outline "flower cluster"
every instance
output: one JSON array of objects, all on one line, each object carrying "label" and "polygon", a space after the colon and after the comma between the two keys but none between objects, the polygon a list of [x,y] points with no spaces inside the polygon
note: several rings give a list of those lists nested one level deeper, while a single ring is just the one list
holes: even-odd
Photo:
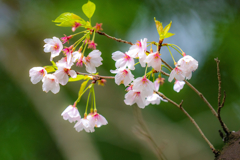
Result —
[{"label": "flower cluster", "polygon": [[[84,13],[89,19],[89,21],[85,21],[80,17],[72,13],[67,12],[62,14],[53,21],[59,26],[70,27],[74,33],[79,28],[85,28],[85,30],[68,36],[66,35],[60,39],[56,37],[44,39],[45,44],[44,47],[44,53],[50,53],[50,60],[53,66],[37,67],[30,68],[29,74],[32,83],[35,84],[41,81],[43,82],[42,87],[43,91],[48,92],[50,91],[55,94],[59,92],[60,88],[60,84],[65,85],[70,81],[84,80],[79,91],[78,98],[73,105],[69,105],[62,113],[63,119],[67,120],[71,123],[76,122],[74,127],[78,132],[84,130],[87,132],[94,132],[96,127],[97,128],[108,123],[102,115],[97,112],[95,98],[94,86],[97,81],[99,85],[104,85],[106,76],[101,76],[94,74],[97,72],[96,67],[102,66],[102,61],[101,52],[96,49],[97,45],[94,40],[95,38],[95,32],[104,35],[106,34],[99,31],[102,30],[102,23],[96,23],[96,26],[92,27],[90,20],[95,8],[95,4],[89,1],[82,8]],[[159,42],[147,42],[147,38],[142,39],[131,46],[127,52],[115,51],[117,52],[112,53],[112,59],[117,62],[115,64],[116,70],[110,70],[110,72],[116,74],[114,78],[117,85],[123,84],[127,87],[124,101],[126,105],[132,105],[136,103],[139,108],[144,108],[150,104],[160,104],[161,101],[168,102],[159,95],[159,88],[164,82],[164,78],[161,77],[162,69],[163,66],[171,71],[168,81],[170,82],[175,78],[174,89],[177,93],[183,88],[185,77],[188,81],[192,76],[192,72],[198,68],[198,62],[190,56],[185,54],[179,47],[173,44],[164,44],[162,43],[164,39],[170,37],[174,34],[168,32],[171,26],[171,22],[163,29],[162,25],[159,21],[155,20],[156,25],[159,36]],[[171,47],[179,52],[183,57],[176,63],[169,48],[169,51],[173,59],[175,67],[172,71],[168,65],[162,64],[162,60],[165,63],[161,58],[160,50],[162,46]],[[85,113],[82,119],[76,106],[82,96],[89,89],[89,95],[87,100]],[[145,67],[145,74],[140,77],[134,78],[133,72],[137,64],[141,64],[141,67]],[[85,65],[87,72],[91,74],[86,76],[76,74],[81,74],[71,68],[75,65],[79,67]],[[75,36],[80,34],[84,35],[75,42],[75,43],[69,46],[63,46]],[[59,53],[63,53],[63,57],[55,63],[53,59],[61,54]],[[84,55],[87,48],[93,50],[86,56]],[[90,113],[88,113],[88,106],[90,100],[92,103]],[[154,53],[151,45],[156,45],[156,50]],[[151,46],[150,52],[146,50],[148,46]],[[90,79],[92,83],[87,85]],[[76,50],[77,46],[80,49]],[[156,78],[154,76],[158,74]]]},{"label": "flower cluster", "polygon": [[[143,40],[137,41],[137,43],[131,46],[129,50],[125,53],[118,51],[112,53],[112,58],[116,61],[115,65],[117,69],[109,71],[112,73],[115,73],[115,83],[119,85],[123,84],[128,87],[124,102],[128,105],[131,105],[135,103],[141,108],[144,108],[151,103],[152,104],[159,104],[161,100],[166,101],[155,92],[159,90],[159,85],[163,83],[163,79],[160,74],[162,67],[162,61],[160,55],[161,55],[158,51],[154,52],[151,47],[150,52],[147,51],[147,40],[145,37]],[[176,66],[171,72],[168,81],[170,82],[175,78],[174,89],[177,93],[182,89],[185,83],[183,80],[185,79],[190,79],[192,75],[192,72],[196,70],[198,66],[198,62],[190,56],[183,53],[183,57],[174,65]],[[139,77],[135,79],[131,71],[135,69],[135,60],[133,59],[138,59],[141,66],[146,68],[147,72],[148,67],[152,67],[152,70],[144,75],[143,77]],[[159,77],[154,81],[154,75],[153,78],[154,83],[149,79],[152,74],[159,72]]]},{"label": "flower cluster", "polygon": [[94,112],[84,116],[84,118],[81,118],[81,117],[75,103],[74,105],[70,105],[63,111],[61,115],[62,115],[64,120],[68,120],[70,123],[74,122],[78,121],[77,122],[74,126],[75,130],[79,132],[83,130],[83,129],[87,132],[93,132],[96,130],[93,128],[97,127],[98,128],[102,126],[103,125],[107,125],[108,123],[107,121],[101,114],[97,113],[97,111]]},{"label": "flower cluster", "polygon": [[153,84],[145,75],[143,77],[139,77],[135,79],[134,78],[133,73],[132,75],[131,70],[135,70],[135,63],[134,59],[138,59],[141,66],[143,67],[148,66],[152,66],[153,69],[159,72],[161,71],[161,62],[160,53],[156,52],[155,53],[151,52],[151,53],[147,55],[146,53],[147,47],[147,40],[145,37],[144,39],[131,46],[129,50],[125,53],[123,53],[119,51],[117,51],[112,54],[112,58],[116,61],[115,65],[117,69],[115,70],[111,70],[111,73],[116,73],[115,78],[115,83],[119,85],[123,84],[126,86],[130,85],[127,89],[128,92],[126,93],[124,102],[128,105],[133,105],[135,102],[140,108],[144,108],[151,103],[154,104],[159,104],[160,100],[164,100],[159,95],[154,92],[159,90],[159,85],[154,85],[154,83],[160,83],[157,79]]},{"label": "flower cluster", "polygon": [[[50,60],[51,62],[54,57],[59,56],[59,55],[62,51],[64,55],[64,57],[57,62],[53,69],[54,73],[49,74],[46,69],[48,67],[34,67],[30,69],[29,74],[32,83],[35,84],[42,80],[43,84],[42,87],[45,92],[51,91],[55,94],[59,92],[60,88],[59,84],[64,85],[66,85],[69,79],[69,76],[73,78],[77,78],[77,73],[73,70],[70,69],[74,65],[75,61],[77,66],[82,66],[84,63],[86,67],[86,71],[90,73],[96,73],[96,67],[99,67],[102,63],[101,52],[98,50],[94,50],[87,55],[89,56],[85,57],[80,51],[74,51],[74,47],[72,46],[63,48],[63,45],[59,38],[55,37],[51,38],[53,39],[48,38],[44,40],[45,43],[44,48],[44,52],[48,53],[49,52],[51,53]],[[66,42],[67,36],[66,36],[62,38],[63,42]]]}]

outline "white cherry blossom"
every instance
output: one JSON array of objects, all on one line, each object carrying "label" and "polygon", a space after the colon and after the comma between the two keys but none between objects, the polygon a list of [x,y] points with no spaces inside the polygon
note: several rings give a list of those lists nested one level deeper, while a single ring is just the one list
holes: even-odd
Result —
[{"label": "white cherry blossom", "polygon": [[139,91],[145,96],[149,96],[153,94],[154,86],[153,82],[152,82],[146,78],[146,76],[142,77],[139,77],[133,81],[133,90]]},{"label": "white cherry blossom", "polygon": [[98,113],[93,113],[95,114],[90,114],[86,117],[89,119],[90,124],[94,124],[94,126],[99,128],[100,127],[103,125],[107,125],[108,123],[106,119],[102,115]]},{"label": "white cherry blossom", "polygon": [[[146,106],[150,104],[150,103],[153,104],[160,104],[160,102],[161,100],[165,102],[167,102],[167,100],[165,100],[160,96],[156,93],[154,91],[153,94],[147,97],[146,100]],[[157,78],[154,82],[154,90],[157,91],[158,91],[160,86],[161,80],[161,78]]]},{"label": "white cherry blossom", "polygon": [[176,80],[183,81],[185,78],[185,74],[184,70],[180,67],[176,66],[171,72],[169,77],[168,80],[170,83],[175,77]]},{"label": "white cherry blossom", "polygon": [[117,52],[112,53],[112,59],[116,61],[115,65],[117,69],[118,68],[124,68],[128,67],[129,69],[133,70],[135,69],[134,64],[134,59],[127,54],[129,53],[123,53],[119,51],[115,51]]},{"label": "white cherry blossom", "polygon": [[78,51],[76,51],[72,53],[73,57],[73,61],[78,63],[75,65],[79,66],[82,66],[83,62],[83,58],[84,58],[83,54]]},{"label": "white cherry blossom", "polygon": [[147,38],[142,39],[144,40],[141,39],[141,41],[139,41],[135,44],[131,46],[128,52],[128,55],[133,58],[139,57],[140,58],[144,58],[142,57],[146,56],[146,52],[145,54],[147,47]]},{"label": "white cherry blossom", "polygon": [[83,129],[87,132],[94,132],[95,130],[94,131],[94,126],[90,124],[89,119],[85,118],[83,118],[79,120],[74,126],[75,129],[77,129],[75,130],[79,132],[83,130]]},{"label": "white cherry blossom", "polygon": [[197,61],[193,58],[191,56],[183,54],[186,55],[180,59],[179,60],[177,63],[185,72],[186,79],[190,79],[192,75],[192,72],[196,70],[198,67],[198,61]]},{"label": "white cherry blossom", "polygon": [[110,70],[111,73],[117,73],[115,76],[115,83],[119,85],[122,84],[124,84],[126,86],[134,80],[134,76],[133,75],[129,69],[121,68],[114,70]]},{"label": "white cherry blossom", "polygon": [[145,62],[148,63],[148,66],[152,66],[156,71],[160,72],[161,70],[161,62],[160,53],[158,52],[153,52],[155,53],[151,53],[146,57]]},{"label": "white cherry blossom", "polygon": [[54,93],[55,94],[59,92],[60,88],[58,80],[56,76],[52,74],[48,74],[44,76],[42,80],[43,84],[42,86],[43,90],[43,91],[47,92],[51,90],[53,94]]},{"label": "white cherry blossom", "polygon": [[78,121],[82,118],[81,117],[78,110],[75,106],[70,105],[62,112],[61,117],[62,115],[64,120],[69,120],[70,123],[77,121]]},{"label": "white cherry blossom", "polygon": [[34,67],[30,69],[29,72],[29,77],[31,77],[31,82],[34,84],[38,83],[39,81],[43,79],[43,78],[47,73],[47,71],[42,67]]},{"label": "white cherry blossom", "polygon": [[146,100],[146,106],[150,104],[150,103],[153,104],[158,104],[156,105],[160,104],[160,101],[168,102],[168,101],[162,98],[162,97],[155,93],[151,94],[153,95],[147,97]]},{"label": "white cherry blossom", "polygon": [[50,60],[51,62],[53,58],[59,55],[63,48],[62,42],[61,42],[59,38],[55,37],[51,38],[53,39],[50,38],[44,39],[44,41],[46,44],[44,46],[44,52],[49,53],[47,52],[51,52],[51,55]]},{"label": "white cherry blossom", "polygon": [[93,50],[92,53],[91,51],[87,57],[83,57],[83,61],[86,67],[86,71],[90,73],[96,73],[96,67],[98,67],[103,63],[100,61],[104,60],[99,56],[101,56],[101,52],[98,50]]},{"label": "white cherry blossom", "polygon": [[132,104],[137,103],[138,107],[141,108],[145,108],[145,97],[142,93],[142,92],[134,90],[129,90],[131,91],[127,91],[129,92],[125,94],[125,99],[124,101],[126,105],[134,105]]},{"label": "white cherry blossom", "polygon": [[176,80],[174,84],[174,85],[173,89],[177,92],[181,92],[179,91],[184,87],[185,83],[184,81],[180,81]]},{"label": "white cherry blossom", "polygon": [[56,64],[58,68],[58,69],[54,74],[57,78],[58,80],[61,85],[66,85],[69,79],[69,76],[73,77],[71,78],[76,78],[77,76],[76,72],[73,70],[71,70],[71,66],[66,63],[63,62],[60,62],[56,63]]}]

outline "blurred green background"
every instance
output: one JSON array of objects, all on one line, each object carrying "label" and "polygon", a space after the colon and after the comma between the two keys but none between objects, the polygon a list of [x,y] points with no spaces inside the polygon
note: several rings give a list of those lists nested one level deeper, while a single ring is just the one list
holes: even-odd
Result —
[{"label": "blurred green background", "polygon": [[[72,12],[84,18],[81,7],[88,0],[40,0],[1,0],[0,5],[0,160],[16,160],[20,159],[33,160],[51,159],[88,160],[142,160],[157,159],[153,151],[143,139],[139,138],[134,130],[136,123],[133,113],[133,107],[125,105],[123,101],[125,92],[123,86],[117,86],[113,80],[108,80],[105,87],[97,86],[96,93],[98,112],[107,118],[109,124],[98,129],[94,133],[76,132],[71,123],[64,121],[61,115],[62,111],[76,100],[79,87],[82,82],[73,82],[61,88],[59,94],[46,93],[42,91],[41,83],[34,85],[30,82],[29,69],[35,66],[42,66],[49,65],[49,55],[43,52],[43,39],[55,36],[60,37],[71,34],[71,29],[58,27],[51,21],[64,12]],[[117,1],[109,0],[101,1],[93,0],[97,8],[92,20],[93,23],[103,23],[103,31],[110,35],[130,41],[134,43],[138,40],[146,37],[150,41],[158,41],[158,36],[154,22],[153,17],[162,22],[164,26],[173,21],[171,32],[177,34],[163,42],[177,44],[188,54],[193,56],[199,63],[199,68],[194,73],[190,82],[203,93],[212,105],[216,108],[217,104],[217,82],[215,56],[221,60],[220,66],[222,77],[222,89],[226,90],[227,96],[225,106],[222,110],[222,118],[230,130],[236,131],[240,129],[240,84],[239,64],[240,56],[239,52],[240,46],[240,0],[199,0],[195,1],[185,0],[181,1],[175,0],[147,0]],[[214,156],[206,143],[193,125],[179,109],[169,103],[162,102],[159,106],[148,106],[141,112],[156,142],[160,147],[165,156],[170,160],[200,160],[214,159]],[[223,143],[218,132],[221,127],[217,120],[202,100],[187,86],[177,94],[173,89],[173,83],[168,83],[167,79],[165,84],[159,88],[161,92],[178,103],[183,99],[183,107],[192,115],[217,150],[222,147]],[[124,52],[129,49],[129,45],[119,43],[97,34],[95,39],[98,44],[97,48],[102,51],[103,65],[97,69],[101,75],[111,75],[110,69],[115,69],[114,62],[110,57],[113,52],[119,50]],[[163,59],[172,64],[170,56],[166,48],[162,48],[161,53]],[[83,117],[86,95],[78,106]],[[139,67],[135,72],[135,76],[141,76],[145,71]],[[174,56],[178,59],[179,55],[173,51]]]}]

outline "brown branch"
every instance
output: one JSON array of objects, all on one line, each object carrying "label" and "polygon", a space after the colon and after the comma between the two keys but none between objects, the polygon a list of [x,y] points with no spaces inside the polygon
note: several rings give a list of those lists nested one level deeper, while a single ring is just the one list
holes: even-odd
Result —
[{"label": "brown branch", "polygon": [[173,68],[166,62],[162,59],[161,60],[169,69],[173,70]]},{"label": "brown branch", "polygon": [[217,65],[217,69],[218,85],[218,107],[217,111],[218,115],[218,119],[220,123],[222,128],[226,134],[228,136],[230,133],[229,129],[227,127],[223,122],[221,118],[220,111],[221,113],[221,109],[224,105],[226,97],[226,93],[224,90],[224,96],[221,104],[221,79],[220,68],[219,66],[220,60],[218,60],[218,58],[213,59],[216,61]]},{"label": "brown branch", "polygon": [[184,80],[187,85],[194,91],[198,94],[201,99],[206,103],[214,115],[218,118],[218,114],[217,113],[212,106],[203,95],[203,94],[196,89],[193,85],[188,82],[189,81]]},{"label": "brown branch", "polygon": [[166,96],[159,92],[155,91],[155,93],[156,93],[164,99],[176,106],[182,111],[183,111],[183,112],[190,120],[195,126],[205,141],[206,141],[213,152],[215,154],[219,153],[218,152],[207,138],[202,131],[196,122],[188,113],[182,106],[183,102],[183,99],[180,104],[178,104],[170,99],[166,97]]},{"label": "brown branch", "polygon": [[218,58],[213,59],[216,61],[217,65],[217,69],[218,83],[218,106],[222,105],[221,104],[221,77],[220,70],[219,66],[220,60],[218,60]]},{"label": "brown branch", "polygon": [[110,36],[107,34],[103,32],[97,31],[95,32],[101,35],[103,35],[118,42],[120,42],[128,44],[133,45],[133,43],[120,39]]},{"label": "brown branch", "polygon": [[84,75],[93,77],[93,80],[98,81],[96,80],[107,79],[115,79],[115,77],[113,76],[105,76],[97,75],[87,74],[89,73],[75,72],[79,75]]}]

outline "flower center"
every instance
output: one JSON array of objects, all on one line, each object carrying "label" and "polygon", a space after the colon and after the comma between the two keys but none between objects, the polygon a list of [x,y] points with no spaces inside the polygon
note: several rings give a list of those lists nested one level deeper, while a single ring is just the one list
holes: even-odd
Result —
[{"label": "flower center", "polygon": [[136,45],[140,47],[142,47],[142,45],[140,41],[137,41]]},{"label": "flower center", "polygon": [[67,75],[69,71],[69,69],[65,68],[64,68],[64,71]]},{"label": "flower center", "polygon": [[59,44],[56,43],[53,48],[55,49],[53,50],[58,50],[59,48]]},{"label": "flower center", "polygon": [[85,58],[86,62],[90,63],[90,61],[91,57],[88,56]]},{"label": "flower center", "polygon": [[124,59],[128,61],[129,61],[131,57],[129,55],[125,54]]},{"label": "flower center", "polygon": [[146,76],[144,76],[141,81],[142,81],[143,85],[144,84],[148,82]]},{"label": "flower center", "polygon": [[39,71],[41,75],[44,75],[44,69],[43,69]]},{"label": "flower center", "polygon": [[127,70],[123,70],[122,72],[124,77],[125,76],[129,73],[128,72]]},{"label": "flower center", "polygon": [[159,59],[160,57],[160,53],[156,52],[158,53],[154,54],[154,59]]}]

